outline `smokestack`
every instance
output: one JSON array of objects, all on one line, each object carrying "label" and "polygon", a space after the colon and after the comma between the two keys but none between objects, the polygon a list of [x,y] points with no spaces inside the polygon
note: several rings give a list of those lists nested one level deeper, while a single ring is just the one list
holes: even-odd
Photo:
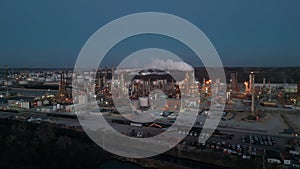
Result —
[{"label": "smokestack", "polygon": [[238,92],[238,86],[237,77],[237,73],[235,72],[236,73],[231,73],[231,77],[230,81],[231,83],[231,87],[232,91]]},{"label": "smokestack", "polygon": [[65,77],[64,76],[65,74],[63,70],[60,74],[61,75],[60,78],[59,92],[60,94],[64,94],[65,90]]},{"label": "smokestack", "polygon": [[9,75],[8,68],[7,64],[5,68],[6,74],[6,88],[7,88],[6,93],[7,97],[9,94],[8,90],[9,82]]},{"label": "smokestack", "polygon": [[98,68],[99,76],[99,89],[103,88],[102,87],[102,72],[101,68]]},{"label": "smokestack", "polygon": [[251,92],[252,87],[253,89],[254,79],[254,72],[251,72],[249,76],[249,84],[250,94]]},{"label": "smokestack", "polygon": [[297,92],[298,94],[297,93],[298,98],[298,102],[300,102],[300,82],[299,80],[297,87]]},{"label": "smokestack", "polygon": [[255,82],[255,77],[254,72],[251,72],[249,76],[250,81],[250,85],[249,88],[250,86],[251,98],[252,98],[251,101],[252,99],[251,104],[251,111],[252,115],[255,115],[254,110],[255,112],[254,107],[255,109],[254,105],[254,101],[255,89],[255,84],[254,80]]},{"label": "smokestack", "polygon": [[104,71],[103,82],[103,87],[106,87],[106,83],[107,73],[107,69],[108,68],[104,67]]},{"label": "smokestack", "polygon": [[112,71],[111,69],[112,78],[113,80],[114,74],[114,64],[112,64]]}]

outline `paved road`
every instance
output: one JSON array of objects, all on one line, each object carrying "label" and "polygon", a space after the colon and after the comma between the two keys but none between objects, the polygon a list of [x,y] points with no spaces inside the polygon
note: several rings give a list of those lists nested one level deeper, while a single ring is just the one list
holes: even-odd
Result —
[{"label": "paved road", "polygon": [[[288,139],[293,138],[289,135],[283,134],[279,134],[273,135],[269,134],[263,130],[253,130],[240,128],[236,128],[225,126],[220,126],[217,128],[221,133],[234,134],[234,137],[230,140],[226,139],[225,142],[232,144],[241,144],[241,137],[248,135],[258,135],[271,136],[275,137],[279,141],[277,146],[282,147],[286,144]],[[18,117],[31,118],[29,117],[40,118],[44,121],[50,119],[52,123],[62,126],[69,127],[74,127],[80,129],[80,124],[77,119],[73,119],[56,117],[48,117],[46,113],[40,113],[24,111],[19,113],[4,112],[0,112],[0,118],[13,118]],[[112,127],[120,133],[131,136],[136,137],[138,132],[143,131],[143,136],[141,137],[146,137],[153,136],[165,131],[166,130],[158,128],[150,127],[140,127],[132,126],[125,124],[111,123],[111,119],[118,119],[115,117],[106,118]],[[197,136],[188,136],[184,139],[189,142],[193,142],[198,141],[199,132]],[[224,141],[224,139],[211,137],[208,141],[214,141],[219,142]],[[262,148],[272,149],[271,145],[265,147],[259,145],[255,147]],[[165,124],[172,124],[166,120],[159,122],[165,122]],[[203,125],[197,125],[195,126],[201,128]],[[167,139],[176,139],[174,138],[164,138]],[[203,120],[203,117],[199,118]],[[246,144],[248,143],[243,143]]]}]

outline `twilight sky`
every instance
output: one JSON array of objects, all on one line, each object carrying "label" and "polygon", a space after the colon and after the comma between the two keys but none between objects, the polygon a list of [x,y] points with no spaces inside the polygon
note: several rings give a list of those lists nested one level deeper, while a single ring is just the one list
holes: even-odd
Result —
[{"label": "twilight sky", "polygon": [[[89,37],[96,31],[107,23],[122,16],[139,12],[161,12],[173,14],[183,18],[194,24],[206,34],[215,47],[219,54],[224,66],[300,66],[300,1],[296,0],[285,1],[281,0],[253,0],[249,1],[229,0],[211,0],[207,1],[193,0],[143,0],[110,0],[104,1],[88,0],[46,0],[42,1],[34,0],[0,0],[0,68],[6,64],[12,67],[45,67],[49,68],[60,67],[73,67],[80,50]],[[113,63],[117,64],[121,62],[122,58],[135,51],[151,47],[158,47],[175,52],[188,63],[194,66],[200,66],[201,62],[195,58],[189,49],[177,41],[161,36],[146,35],[129,38],[123,41],[114,47],[101,64],[109,66]]]}]

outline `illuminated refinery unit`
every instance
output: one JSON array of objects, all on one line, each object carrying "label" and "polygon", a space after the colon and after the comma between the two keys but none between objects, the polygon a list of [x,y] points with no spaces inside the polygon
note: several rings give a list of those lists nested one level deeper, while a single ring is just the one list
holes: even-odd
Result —
[{"label": "illuminated refinery unit", "polygon": [[[211,97],[213,93],[217,93],[222,88],[226,87],[226,83],[221,83],[219,79],[210,79],[201,74],[196,76],[194,71],[173,71],[178,77],[175,81],[170,72],[152,68],[146,69],[115,69],[113,65],[111,68],[102,68],[97,71],[86,71],[74,73],[68,69],[57,71],[35,71],[23,70],[18,73],[14,73],[6,66],[4,70],[4,80],[0,82],[2,91],[0,96],[10,98],[14,96],[12,88],[25,90],[30,89],[40,90],[43,94],[33,97],[31,103],[31,107],[38,106],[47,106],[51,105],[63,110],[68,106],[75,104],[85,104],[90,102],[95,97],[100,107],[114,107],[112,96],[121,97],[128,96],[133,103],[142,108],[151,108],[151,101],[162,99],[167,100],[163,109],[173,111],[178,110],[182,96],[190,98],[199,98],[188,102],[195,103],[200,103],[202,109],[209,109],[211,102]],[[238,83],[241,79],[246,80],[245,75],[238,75],[237,71],[228,72],[228,85],[225,93],[226,99],[221,101],[226,103],[226,108],[235,106],[235,100],[239,99],[249,108],[244,112],[249,112],[250,115],[255,116],[265,107],[271,107],[275,108],[281,105],[284,107],[296,109],[300,106],[300,82],[297,84],[271,83],[270,78],[260,77],[260,72],[256,70],[255,73],[249,70],[247,80],[242,83]],[[78,89],[72,89],[72,78],[75,85],[81,87]],[[153,92],[154,90],[163,92],[159,96]],[[117,92],[112,93],[112,88],[117,88]],[[75,92],[76,96],[72,97],[72,90]],[[19,97],[23,95],[17,93]],[[261,83],[256,82],[261,81]]]},{"label": "illuminated refinery unit", "polygon": [[[193,105],[198,104],[202,101],[206,103],[204,106],[208,109],[212,93],[219,93],[220,89],[226,88],[226,83],[221,83],[218,78],[213,80],[210,79],[206,80],[203,77],[203,82],[202,84],[195,79],[194,71],[174,71],[178,76],[176,80],[166,71],[151,68],[149,69],[124,69],[112,70],[113,74],[111,79],[107,80],[104,72],[104,76],[98,76],[96,87],[97,98],[102,106],[114,105],[111,96],[121,98],[128,95],[132,102],[138,102],[137,108],[146,108],[151,107],[151,97],[155,98],[154,101],[159,98],[150,96],[154,90],[158,90],[164,93],[159,97],[164,97],[166,100],[166,104],[163,110],[177,110],[179,105],[181,104],[180,100],[184,94],[187,105]],[[106,80],[106,84],[100,83]],[[226,99],[225,99],[220,102],[226,102]],[[115,91],[111,91],[110,89],[115,89]]]},{"label": "illuminated refinery unit", "polygon": [[[262,153],[267,149],[277,149],[283,152],[290,153],[285,150],[287,146],[293,144],[297,138],[300,145],[299,137],[300,129],[298,122],[300,106],[300,81],[296,84],[290,83],[272,83],[275,79],[256,69],[244,69],[239,71],[235,69],[226,73],[226,82],[221,82],[219,78],[209,78],[204,73],[200,74],[193,71],[164,71],[152,68],[134,69],[127,69],[103,68],[96,70],[85,70],[74,72],[69,70],[41,71],[36,72],[24,71],[20,73],[11,73],[6,65],[2,72],[1,91],[0,99],[8,101],[1,104],[0,111],[4,111],[3,115],[9,118],[23,118],[26,122],[47,123],[55,124],[59,127],[81,130],[79,122],[72,119],[80,119],[79,113],[87,113],[91,119],[103,115],[108,123],[121,131],[125,136],[144,138],[144,134],[150,137],[165,131],[175,132],[181,135],[185,135],[184,141],[178,145],[176,152],[188,144],[188,152],[201,148],[205,152],[222,154],[237,159],[260,161],[264,158]],[[210,136],[204,129],[207,120],[218,121],[217,128]],[[187,131],[183,129],[186,122],[191,122],[180,118],[181,114],[185,116],[195,114],[192,129]],[[135,121],[130,119],[141,115],[155,117],[154,121]],[[222,109],[219,120],[214,113],[216,109]],[[202,144],[198,144],[198,139],[206,137],[210,137]],[[297,163],[299,160],[299,146],[292,153],[297,154]],[[172,127],[176,121],[183,122],[177,127]],[[84,107],[83,111],[75,112],[75,108]],[[15,113],[8,117],[6,113]],[[269,152],[266,161],[271,157]],[[51,83],[55,88],[50,89]],[[189,113],[196,109],[195,113]],[[173,78],[174,73],[177,77]]]},{"label": "illuminated refinery unit", "polygon": [[172,105],[180,105],[181,91],[187,95],[193,95],[193,93],[198,92],[199,88],[192,82],[190,76],[194,74],[189,72],[185,74],[185,78],[180,81],[177,81],[171,76],[166,72],[158,69],[148,69],[144,70],[132,69],[131,70],[127,69],[122,70],[118,69],[115,73],[113,83],[117,88],[117,92],[115,92],[115,96],[119,97],[123,97],[124,95],[128,95],[131,101],[140,103],[135,107],[139,109],[151,108],[150,101],[155,102],[158,100],[167,100],[164,109],[171,109],[169,102],[171,100],[176,103]]},{"label": "illuminated refinery unit", "polygon": [[[246,70],[242,76],[235,71],[227,73],[227,84],[218,78],[211,79],[203,75],[198,75],[193,71],[183,71],[171,72],[177,75],[176,79],[172,77],[170,72],[157,69],[115,69],[113,65],[111,69],[105,68],[101,69],[75,72],[70,73],[66,70],[48,74],[44,79],[55,79],[47,82],[57,82],[57,90],[37,90],[28,89],[8,84],[7,81],[12,81],[13,77],[9,73],[7,68],[2,85],[11,89],[3,88],[4,93],[13,91],[15,86],[31,94],[35,91],[44,93],[32,100],[13,100],[9,98],[2,111],[23,112],[36,113],[37,118],[28,118],[27,123],[35,120],[39,122],[58,122],[63,119],[67,122],[56,124],[68,124],[73,130],[75,121],[70,119],[78,118],[74,110],[77,106],[85,108],[83,112],[95,117],[103,115],[110,124],[120,127],[123,135],[142,137],[143,133],[151,136],[159,132],[163,132],[178,120],[181,114],[195,110],[197,111],[192,129],[184,132],[183,125],[173,129],[175,133],[185,134],[184,144],[189,144],[192,151],[198,147],[193,144],[198,140],[209,133],[200,134],[207,119],[216,120],[214,109],[223,109],[222,105],[226,104],[221,117],[218,121],[218,127],[201,148],[222,152],[227,155],[234,155],[243,159],[258,158],[256,152],[263,152],[261,147],[276,148],[286,148],[282,140],[291,137],[296,138],[300,132],[298,124],[293,123],[294,118],[298,118],[295,112],[299,109],[300,91],[300,83],[294,84],[271,83],[271,78],[262,77],[258,70]],[[135,117],[141,114],[155,117],[155,121],[137,122],[126,117]],[[34,74],[29,71],[26,77],[17,76],[22,82],[30,78],[41,77],[41,74]],[[257,133],[270,136],[269,140],[262,137],[260,141]],[[89,109],[92,101],[100,106]],[[272,142],[271,136],[278,139],[277,143]],[[132,134],[134,130],[138,131],[136,135]],[[240,151],[246,145],[245,151]],[[255,154],[249,154],[255,149]],[[283,119],[287,122],[279,123]],[[234,150],[232,145],[236,145],[236,149]],[[222,97],[212,97],[217,95]]]}]

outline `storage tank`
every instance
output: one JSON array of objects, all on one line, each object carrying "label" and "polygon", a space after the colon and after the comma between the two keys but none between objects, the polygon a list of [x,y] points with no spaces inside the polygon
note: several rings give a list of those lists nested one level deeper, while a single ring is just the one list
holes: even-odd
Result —
[{"label": "storage tank", "polygon": [[80,84],[83,83],[84,83],[84,77],[82,76],[77,76],[76,82]]},{"label": "storage tank", "polygon": [[44,100],[43,103],[43,105],[48,105],[50,103],[49,100]]},{"label": "storage tank", "polygon": [[13,84],[13,82],[11,81],[4,81],[4,85],[7,86],[12,86]]},{"label": "storage tank", "polygon": [[37,104],[37,106],[42,106],[42,101],[38,101]]},{"label": "storage tank", "polygon": [[57,110],[61,109],[61,105],[60,104],[56,104],[58,105],[56,106]]},{"label": "storage tank", "polygon": [[21,108],[28,109],[30,109],[30,102],[21,102]]},{"label": "storage tank", "polygon": [[273,107],[277,106],[275,102],[263,102],[262,105],[264,106],[268,106]]},{"label": "storage tank", "polygon": [[29,84],[29,82],[25,80],[22,80],[18,82],[20,86],[21,85],[25,85]]},{"label": "storage tank", "polygon": [[78,104],[87,104],[88,100],[87,96],[85,95],[79,95],[78,98]]},{"label": "storage tank", "polygon": [[148,101],[149,101],[148,97],[139,97],[140,107],[148,107]]}]

